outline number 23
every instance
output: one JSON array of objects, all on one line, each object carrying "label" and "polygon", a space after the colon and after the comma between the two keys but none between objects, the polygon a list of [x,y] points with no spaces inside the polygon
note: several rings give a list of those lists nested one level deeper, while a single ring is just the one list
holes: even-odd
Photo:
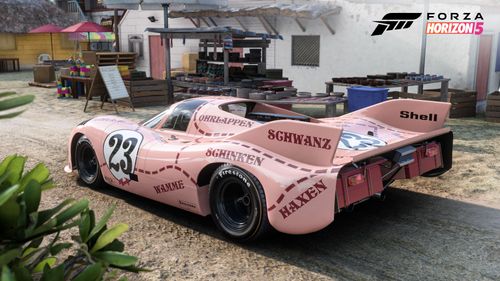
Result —
[{"label": "number 23", "polygon": [[[113,149],[109,157],[108,161],[110,168],[116,171],[122,170],[126,174],[130,174],[132,171],[132,160],[130,155],[134,150],[138,142],[137,138],[128,138],[123,141],[123,136],[120,134],[116,134],[111,137],[108,142],[108,145],[113,148]],[[113,159],[116,154],[121,148],[125,150],[124,155],[125,159],[122,159],[115,163]]]}]

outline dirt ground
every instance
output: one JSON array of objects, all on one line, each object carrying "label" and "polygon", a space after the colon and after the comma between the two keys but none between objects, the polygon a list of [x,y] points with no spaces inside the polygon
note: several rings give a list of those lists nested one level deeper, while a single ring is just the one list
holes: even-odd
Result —
[{"label": "dirt ground", "polygon": [[[111,188],[92,190],[78,184],[75,176],[64,174],[67,138],[72,128],[82,121],[101,114],[114,114],[109,105],[100,111],[98,102],[93,102],[88,113],[83,112],[84,100],[55,99],[55,90],[29,87],[26,83],[33,77],[29,71],[15,74],[0,74],[0,92],[14,90],[20,93],[34,93],[37,98],[24,114],[12,120],[0,120],[0,158],[14,153],[29,156],[29,167],[40,161],[48,165],[58,186],[44,194],[43,203],[49,207],[68,197],[90,199],[92,207],[100,214],[113,203],[118,205],[111,222],[126,222],[131,228],[123,237],[127,251],[140,257],[141,265],[153,269],[152,272],[129,276],[130,280],[201,280],[212,279],[237,280],[500,280],[500,133],[500,124],[487,123],[479,119],[455,119],[448,122],[455,133],[454,168],[438,178],[421,178],[397,182],[389,189],[386,201],[367,201],[352,212],[339,214],[332,225],[314,234],[298,236],[275,234],[264,240],[245,245],[228,242],[217,231],[210,218],[201,217]],[[122,115],[139,121],[157,112],[162,108],[139,109],[133,114],[130,109],[121,108]]]}]

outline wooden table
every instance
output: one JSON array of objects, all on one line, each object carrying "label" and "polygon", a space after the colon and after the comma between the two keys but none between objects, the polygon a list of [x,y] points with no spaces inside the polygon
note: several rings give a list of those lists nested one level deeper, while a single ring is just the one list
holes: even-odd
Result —
[{"label": "wooden table", "polygon": [[261,102],[269,104],[278,105],[298,105],[296,104],[303,105],[307,104],[310,105],[325,105],[325,117],[336,117],[336,109],[338,104],[343,104],[343,112],[344,114],[348,112],[347,103],[347,98],[341,97],[337,97],[329,96],[327,97],[317,97],[305,98],[293,97],[277,100],[258,100]]},{"label": "wooden table", "polygon": [[85,86],[85,92],[81,94],[81,96],[85,96],[90,90],[91,84],[93,79],[89,77],[70,76],[62,75],[60,76],[61,84],[65,85],[64,81],[70,81],[71,83],[71,91],[73,98],[77,99],[79,95],[78,91],[77,82],[83,83]]},{"label": "wooden table", "polygon": [[[419,86],[419,94],[422,94],[423,85],[428,84],[441,83],[441,101],[448,101],[448,88],[450,79],[446,78],[445,79],[433,80],[428,81],[406,80],[407,79],[393,80],[394,84],[389,85],[377,86],[367,86],[365,87],[384,88],[401,88],[401,92],[408,92],[408,87],[413,86]],[[334,86],[342,86],[346,87],[357,86],[364,86],[357,84],[351,84],[328,81],[325,82],[326,86],[326,92],[329,93],[334,92]]]},{"label": "wooden table", "polygon": [[9,63],[13,64],[12,65],[12,71],[20,71],[20,67],[19,58],[0,58],[0,72],[9,72]]},{"label": "wooden table", "polygon": [[[306,105],[304,104],[313,105],[325,105],[325,117],[336,117],[336,109],[338,104],[343,104],[343,114],[348,113],[347,102],[347,98],[341,97],[327,96],[329,97],[317,97],[305,98],[293,97],[277,100],[254,100],[258,102],[276,105]],[[212,97],[209,95],[205,95],[185,93],[175,93],[176,101],[192,98],[203,97]]]}]

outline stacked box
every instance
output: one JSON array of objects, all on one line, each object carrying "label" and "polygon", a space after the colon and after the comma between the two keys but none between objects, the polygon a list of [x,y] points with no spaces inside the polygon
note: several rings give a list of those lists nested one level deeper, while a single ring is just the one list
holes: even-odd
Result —
[{"label": "stacked box", "polygon": [[492,93],[487,96],[486,117],[486,121],[500,123],[500,92],[496,92]]},{"label": "stacked box", "polygon": [[191,73],[195,73],[196,71],[196,66],[199,55],[198,53],[184,53],[182,57],[182,63],[184,71]]},{"label": "stacked box", "polygon": [[167,105],[167,88],[165,80],[145,79],[147,80],[124,80],[125,85],[128,91],[132,101],[134,107],[143,107],[150,106]]},{"label": "stacked box", "polygon": [[[449,117],[451,118],[455,118],[474,117],[476,114],[476,92],[472,91],[456,89],[449,89],[448,96],[448,100],[452,105]],[[410,98],[415,99],[436,101],[440,101],[441,94],[439,89],[435,90],[426,90],[422,95],[407,93],[400,93],[399,96],[401,98]]]},{"label": "stacked box", "polygon": [[[452,105],[450,113],[450,118],[476,117],[476,105],[477,99],[475,91],[468,90],[456,89],[451,88],[449,91],[449,97],[448,101],[453,104]],[[433,90],[429,90],[436,93],[440,96],[440,89]]]}]

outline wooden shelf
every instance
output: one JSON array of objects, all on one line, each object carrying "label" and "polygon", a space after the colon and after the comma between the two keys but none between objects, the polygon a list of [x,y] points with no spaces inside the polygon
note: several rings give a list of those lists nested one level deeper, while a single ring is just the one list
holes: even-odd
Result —
[{"label": "wooden shelf", "polygon": [[136,65],[136,53],[124,52],[85,52],[84,56],[84,60],[89,62],[98,66],[121,65],[127,65],[131,70],[135,69]]},{"label": "wooden shelf", "polygon": [[[258,65],[263,63],[261,62],[245,62],[233,61],[229,61],[229,63],[238,63],[250,65]],[[224,63],[224,61],[215,60],[203,59],[198,59],[198,61],[203,61],[217,63]]]}]

